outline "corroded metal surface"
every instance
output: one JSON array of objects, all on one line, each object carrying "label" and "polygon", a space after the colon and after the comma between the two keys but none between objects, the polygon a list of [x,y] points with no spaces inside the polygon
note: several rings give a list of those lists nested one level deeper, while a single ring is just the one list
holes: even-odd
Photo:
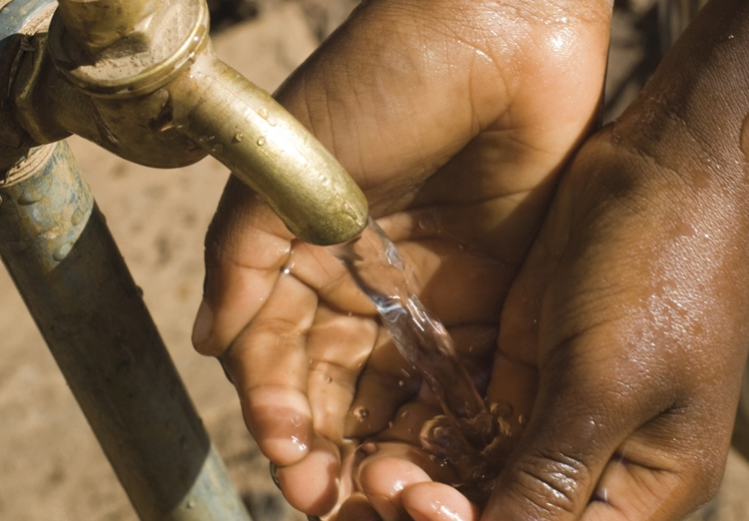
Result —
[{"label": "corroded metal surface", "polygon": [[8,175],[0,186],[0,254],[52,353],[139,516],[146,521],[246,520],[250,519],[229,482],[222,462],[215,453],[142,299],[84,181],[79,177],[75,163],[65,142],[36,149]]},{"label": "corroded metal surface", "polygon": [[[36,175],[42,170],[63,172],[67,170],[67,162],[72,160],[66,146],[48,145],[32,150],[26,158],[7,172],[0,182],[0,192],[4,201],[0,206],[0,251],[11,258],[28,259],[42,275],[49,275],[71,251],[89,218],[93,205],[93,200],[87,186],[78,179],[70,176]],[[54,212],[46,211],[54,207]]]},{"label": "corroded metal surface", "polygon": [[[53,3],[51,0],[0,0],[0,54],[5,51],[11,36],[22,32],[24,27],[39,13]],[[12,3],[12,7],[8,7]]]}]

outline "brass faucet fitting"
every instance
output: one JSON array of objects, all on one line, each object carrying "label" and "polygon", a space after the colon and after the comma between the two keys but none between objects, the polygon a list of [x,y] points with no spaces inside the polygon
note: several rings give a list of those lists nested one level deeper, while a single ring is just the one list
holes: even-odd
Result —
[{"label": "brass faucet fitting", "polygon": [[195,55],[205,48],[208,41],[208,5],[202,1],[160,0],[60,0],[58,9],[52,19],[49,30],[49,51],[56,66],[71,83],[87,94],[99,98],[126,99],[153,93],[183,72]]},{"label": "brass faucet fitting", "polygon": [[50,22],[48,35],[39,31],[30,44],[39,51],[22,60],[14,89],[18,120],[34,141],[40,144],[62,139],[72,131],[127,159],[149,166],[172,167],[193,163],[209,152],[262,197],[298,238],[314,244],[327,245],[344,242],[358,235],[367,224],[368,208],[364,195],[333,156],[297,121],[270,96],[223,63],[213,53],[208,36],[208,9],[204,0],[59,0],[59,8]]},{"label": "brass faucet fitting", "polygon": [[[164,13],[158,7],[158,2],[151,0],[100,0],[96,1],[86,0],[68,0],[59,3],[58,13],[65,26],[71,28],[71,35],[76,39],[78,44],[85,46],[93,54],[118,42],[124,37],[131,38],[144,38],[146,43],[153,32],[149,30],[149,25],[154,22],[157,12]],[[111,13],[118,13],[114,17]]]}]

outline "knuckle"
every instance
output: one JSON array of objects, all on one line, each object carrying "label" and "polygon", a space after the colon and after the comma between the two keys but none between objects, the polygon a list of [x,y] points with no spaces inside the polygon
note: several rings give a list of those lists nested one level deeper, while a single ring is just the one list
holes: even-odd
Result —
[{"label": "knuckle", "polygon": [[518,466],[514,475],[514,483],[516,491],[526,500],[534,504],[537,509],[553,514],[571,514],[579,510],[581,501],[585,500],[584,493],[590,481],[590,472],[587,466],[578,458],[571,456],[560,451],[538,453],[525,458]]}]

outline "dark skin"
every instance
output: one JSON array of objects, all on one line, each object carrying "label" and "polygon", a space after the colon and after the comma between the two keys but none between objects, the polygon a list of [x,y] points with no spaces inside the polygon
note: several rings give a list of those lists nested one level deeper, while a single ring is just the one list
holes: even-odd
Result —
[{"label": "dark skin", "polygon": [[[483,511],[449,485],[449,471],[430,463],[409,431],[436,412],[428,391],[413,395],[397,390],[398,375],[404,366],[377,327],[371,308],[325,252],[298,243],[249,191],[230,181],[207,242],[207,292],[195,336],[200,351],[220,356],[237,387],[250,429],[267,456],[279,464],[282,488],[293,505],[308,513],[323,514],[338,504],[339,519],[460,519],[628,521],[677,520],[708,499],[720,482],[749,341],[747,274],[749,243],[747,160],[740,147],[743,121],[749,111],[749,8],[740,0],[714,0],[669,57],[640,98],[619,121],[588,140],[553,191],[562,167],[584,136],[594,116],[603,76],[609,7],[603,2],[549,3],[475,2],[431,2],[427,17],[418,2],[370,2],[280,90],[279,99],[334,152],[366,191],[376,215],[396,240],[424,285],[423,300],[444,320],[474,376],[494,360],[486,389],[487,401],[510,401],[518,444]],[[364,457],[347,466],[344,435],[373,440]],[[363,405],[374,414],[364,423],[355,422],[347,411]],[[292,257],[291,275],[279,274]],[[436,30],[457,24],[462,32]]]}]

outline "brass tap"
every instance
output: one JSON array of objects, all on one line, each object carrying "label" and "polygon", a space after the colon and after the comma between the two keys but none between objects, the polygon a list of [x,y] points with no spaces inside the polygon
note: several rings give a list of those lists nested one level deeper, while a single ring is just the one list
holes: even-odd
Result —
[{"label": "brass tap", "polygon": [[210,153],[259,194],[298,238],[317,245],[339,244],[358,235],[367,223],[368,207],[363,193],[331,154],[296,120],[268,94],[215,57],[208,36],[208,11],[205,0],[61,0],[46,32],[43,25],[25,45],[32,50],[21,58],[13,85],[17,121],[35,144],[50,143],[75,132],[124,158],[143,165],[159,167],[185,166]]}]

